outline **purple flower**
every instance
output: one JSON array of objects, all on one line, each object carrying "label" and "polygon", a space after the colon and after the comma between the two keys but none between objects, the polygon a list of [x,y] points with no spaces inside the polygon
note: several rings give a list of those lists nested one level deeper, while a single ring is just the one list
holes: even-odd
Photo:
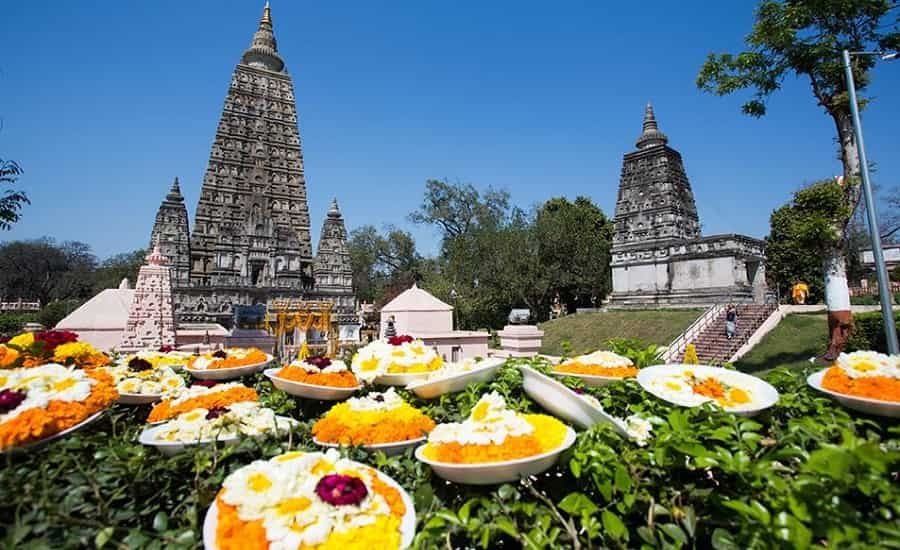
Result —
[{"label": "purple flower", "polygon": [[213,387],[218,384],[218,382],[214,380],[197,380],[193,381],[192,386],[201,386],[209,388]]},{"label": "purple flower", "polygon": [[306,359],[305,362],[318,368],[321,370],[331,365],[332,361],[328,358],[323,356],[314,356]]},{"label": "purple flower", "polygon": [[360,479],[355,477],[337,474],[332,474],[324,477],[319,481],[316,487],[316,494],[324,501],[335,506],[344,505],[355,505],[360,503],[367,495],[368,491],[364,483]]},{"label": "purple flower", "polygon": [[23,391],[9,389],[0,390],[0,414],[4,414],[13,410],[21,404],[26,399],[26,393]]},{"label": "purple flower", "polygon": [[376,394],[374,398],[373,399],[377,402],[384,402],[384,398],[383,394]]},{"label": "purple flower", "polygon": [[219,350],[213,353],[212,352],[212,357],[218,358],[221,359],[225,359],[228,357],[226,352],[223,350]]},{"label": "purple flower", "polygon": [[208,420],[212,420],[221,416],[229,412],[229,409],[225,407],[216,407],[209,410],[205,418]]},{"label": "purple flower", "polygon": [[135,357],[128,361],[128,367],[132,370],[137,371],[141,371],[148,370],[153,368],[151,363],[143,358]]}]

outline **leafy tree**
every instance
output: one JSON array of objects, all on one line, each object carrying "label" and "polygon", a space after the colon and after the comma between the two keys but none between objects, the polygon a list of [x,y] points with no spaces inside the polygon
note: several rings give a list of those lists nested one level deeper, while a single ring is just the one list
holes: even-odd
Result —
[{"label": "leafy tree", "polygon": [[441,231],[444,248],[455,238],[468,234],[477,227],[496,227],[503,223],[510,211],[508,191],[489,188],[483,192],[478,191],[472,184],[450,183],[445,180],[427,180],[423,202],[419,209],[410,214],[409,218],[413,223],[437,226]]},{"label": "leafy tree", "polygon": [[410,286],[419,276],[426,262],[417,251],[414,239],[410,233],[391,226],[385,227],[385,234],[381,234],[374,226],[366,225],[352,231],[348,243],[354,280],[354,287],[360,300],[369,301],[382,301]]},{"label": "leafy tree", "polygon": [[[31,202],[23,191],[6,190],[0,200],[0,229],[5,230],[10,229],[12,225],[20,220],[22,207]],[[12,185],[16,183],[19,177],[23,172],[20,166],[14,161],[0,159],[0,184],[5,184]]]},{"label": "leafy tree", "polygon": [[133,288],[140,268],[144,264],[147,253],[146,249],[138,249],[133,251],[121,253],[108,257],[100,263],[94,275],[93,293],[98,293],[104,289],[118,287],[123,278],[127,278]]},{"label": "leafy tree", "polygon": [[598,302],[604,298],[611,288],[610,253],[613,230],[612,222],[603,213],[601,209],[586,197],[579,197],[573,202],[569,202],[565,197],[549,199],[537,212],[535,227],[539,244],[539,262],[541,269],[554,281],[554,291],[559,292],[562,300],[572,306],[590,306],[593,300]]},{"label": "leafy tree", "polygon": [[[791,75],[807,80],[816,101],[835,124],[843,169],[840,209],[844,216],[832,218],[830,246],[822,256],[824,273],[827,281],[831,343],[825,358],[832,359],[844,346],[851,322],[847,284],[845,255],[847,223],[860,198],[859,171],[860,166],[840,51],[893,50],[900,46],[900,35],[897,31],[897,18],[890,13],[896,3],[890,0],[764,0],[757,6],[755,23],[746,41],[749,50],[736,54],[710,54],[697,76],[697,85],[702,90],[719,95],[727,95],[743,90],[753,90],[753,97],[744,103],[742,109],[745,114],[756,117],[765,115],[767,99],[780,88],[785,78]],[[870,72],[876,60],[870,56],[854,57],[852,69],[858,90],[864,91],[870,81]]]},{"label": "leafy tree", "polygon": [[93,274],[97,264],[97,259],[90,251],[90,247],[84,243],[69,241],[58,244],[52,239],[46,238],[27,241],[13,241],[0,244],[0,291],[7,299],[38,299],[43,306],[54,300],[63,300],[73,298],[83,299],[90,296],[93,286]]}]

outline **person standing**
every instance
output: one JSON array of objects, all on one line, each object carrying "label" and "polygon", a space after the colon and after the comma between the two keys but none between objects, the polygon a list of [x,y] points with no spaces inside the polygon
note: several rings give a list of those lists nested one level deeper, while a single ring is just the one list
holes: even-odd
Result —
[{"label": "person standing", "polygon": [[388,319],[384,332],[383,337],[385,338],[389,338],[397,335],[395,327],[395,320],[392,314]]},{"label": "person standing", "polygon": [[736,309],[733,304],[727,307],[725,321],[726,319],[725,327],[726,337],[730,340],[734,338],[736,331],[736,318],[737,320]]}]

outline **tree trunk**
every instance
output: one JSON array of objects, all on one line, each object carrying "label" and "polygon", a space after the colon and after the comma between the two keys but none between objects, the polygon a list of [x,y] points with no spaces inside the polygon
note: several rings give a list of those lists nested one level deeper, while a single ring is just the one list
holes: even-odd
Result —
[{"label": "tree trunk", "polygon": [[852,317],[846,267],[846,256],[847,226],[859,201],[861,189],[859,177],[860,165],[858,151],[850,112],[838,112],[833,115],[836,124],[841,150],[843,169],[844,204],[850,210],[850,216],[845,220],[839,220],[833,228],[837,238],[836,246],[830,247],[823,259],[823,265],[825,277],[825,291],[828,316],[829,345],[825,353],[817,359],[823,363],[832,363],[845,347],[852,328]]}]

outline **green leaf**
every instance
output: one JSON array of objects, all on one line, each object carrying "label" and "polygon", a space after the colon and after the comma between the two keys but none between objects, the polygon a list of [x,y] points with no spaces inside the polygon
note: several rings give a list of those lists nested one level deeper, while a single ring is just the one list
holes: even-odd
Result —
[{"label": "green leaf", "polygon": [[591,515],[597,512],[598,508],[588,497],[581,493],[576,492],[569,494],[559,502],[558,507],[570,515],[576,516],[587,515]]},{"label": "green leaf", "polygon": [[631,478],[625,468],[620,464],[616,466],[614,482],[614,486],[617,491],[621,493],[625,493],[629,491],[631,487]]},{"label": "green leaf", "polygon": [[731,533],[724,529],[720,528],[716,528],[712,534],[711,541],[712,545],[715,550],[741,550],[741,548],[735,541]]},{"label": "green leaf", "polygon": [[94,544],[97,549],[103,548],[109,541],[114,533],[114,527],[106,527],[98,531],[94,539]]},{"label": "green leaf", "polygon": [[168,516],[165,512],[161,511],[156,513],[153,519],[152,525],[154,530],[158,532],[164,532],[168,527]]},{"label": "green leaf", "polygon": [[659,526],[660,529],[671,538],[680,546],[682,546],[687,543],[687,536],[684,532],[678,525],[671,523],[667,523]]},{"label": "green leaf", "polygon": [[621,519],[614,513],[608,510],[603,510],[601,517],[602,524],[607,534],[618,540],[628,540],[628,531]]}]

